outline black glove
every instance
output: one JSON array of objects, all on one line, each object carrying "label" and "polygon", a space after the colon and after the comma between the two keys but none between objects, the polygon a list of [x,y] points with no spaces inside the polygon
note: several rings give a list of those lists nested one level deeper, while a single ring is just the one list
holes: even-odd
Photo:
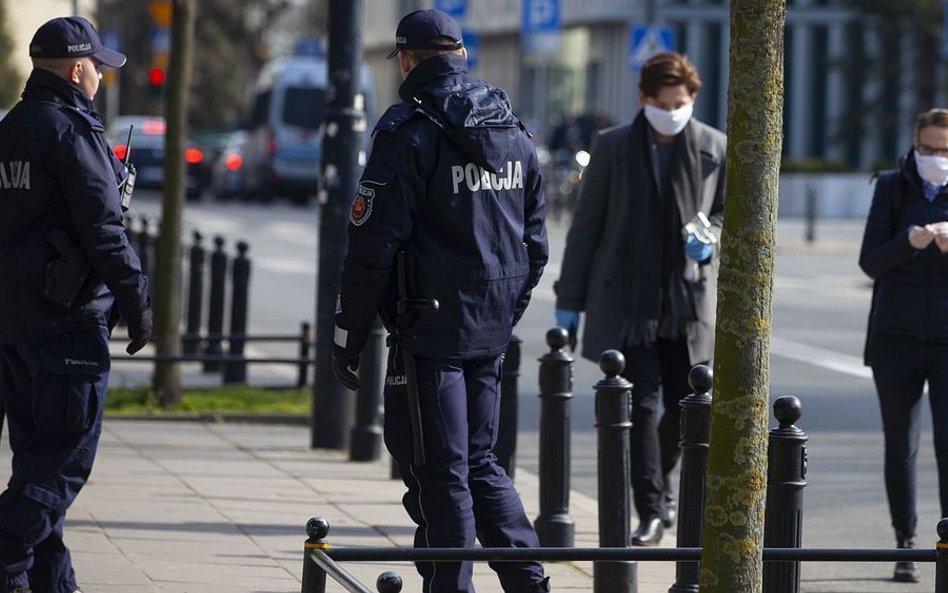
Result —
[{"label": "black glove", "polygon": [[352,357],[343,349],[338,347],[334,347],[333,360],[333,369],[340,382],[347,388],[353,391],[358,390],[360,383],[358,374],[356,372],[359,365],[359,356]]},{"label": "black glove", "polygon": [[127,322],[127,328],[130,341],[125,351],[132,356],[146,346],[150,341],[153,328],[153,315],[150,307],[143,310],[140,318],[135,323]]}]

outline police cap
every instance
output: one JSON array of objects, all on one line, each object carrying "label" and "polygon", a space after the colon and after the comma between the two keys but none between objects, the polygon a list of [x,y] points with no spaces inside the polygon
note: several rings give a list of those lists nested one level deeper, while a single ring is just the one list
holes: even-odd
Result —
[{"label": "police cap", "polygon": [[[425,9],[412,12],[402,18],[396,30],[396,48],[387,57],[392,58],[401,50],[440,50],[451,51],[461,49],[463,45],[460,25],[449,15],[441,11],[433,9]],[[451,39],[454,43],[444,43],[439,37],[445,37]]]},{"label": "police cap", "polygon": [[126,63],[126,55],[105,47],[102,43],[96,30],[88,20],[82,17],[71,16],[55,18],[44,23],[36,32],[29,46],[30,57],[43,59],[56,58],[73,58],[90,56],[107,66],[118,68]]}]

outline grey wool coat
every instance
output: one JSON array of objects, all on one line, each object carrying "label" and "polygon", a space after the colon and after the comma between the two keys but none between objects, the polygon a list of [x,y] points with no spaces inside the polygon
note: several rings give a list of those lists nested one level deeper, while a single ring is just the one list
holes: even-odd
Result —
[{"label": "grey wool coat", "polygon": [[[584,172],[571,226],[569,230],[559,278],[555,284],[556,308],[586,312],[582,335],[582,356],[595,362],[606,349],[622,349],[622,329],[631,312],[635,283],[643,281],[643,261],[655,253],[656,227],[664,223],[642,214],[647,200],[659,200],[657,159],[650,147],[651,143],[637,138],[646,124],[641,110],[633,123],[608,129],[599,134],[593,144],[589,165]],[[724,203],[726,136],[721,132],[693,118],[679,140],[700,164],[700,172],[693,173],[687,183],[675,178],[683,175],[674,165],[670,169],[672,192],[664,192],[665,197],[673,193],[681,222],[692,221],[699,210],[709,218],[714,233],[720,237]],[[692,364],[711,360],[713,352],[719,244],[711,260],[700,267],[698,282],[687,283],[697,321],[686,338]],[[696,185],[697,191],[682,190]]]}]

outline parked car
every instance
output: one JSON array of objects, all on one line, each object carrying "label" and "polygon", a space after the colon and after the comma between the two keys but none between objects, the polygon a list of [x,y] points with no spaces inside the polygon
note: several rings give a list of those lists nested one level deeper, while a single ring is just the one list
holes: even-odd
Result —
[{"label": "parked car", "polygon": [[211,192],[217,198],[223,200],[246,197],[246,189],[245,145],[249,136],[246,130],[238,130],[231,133],[221,152],[213,164],[211,178]]},{"label": "parked car", "polygon": [[[147,188],[163,188],[166,125],[163,116],[139,116],[127,115],[117,117],[110,125],[107,131],[107,140],[118,158],[124,161],[128,152],[129,126],[134,126],[130,161],[135,165],[137,172],[136,187]],[[204,152],[195,144],[189,141],[184,156],[186,163],[186,193],[189,198],[198,198],[207,186],[209,178],[209,170],[205,161]]]}]

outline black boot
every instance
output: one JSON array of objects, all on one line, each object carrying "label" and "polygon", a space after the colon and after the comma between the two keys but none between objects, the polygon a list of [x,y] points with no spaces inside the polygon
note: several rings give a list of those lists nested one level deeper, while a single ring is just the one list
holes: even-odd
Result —
[{"label": "black boot", "polygon": [[631,535],[631,545],[636,546],[657,546],[662,538],[663,534],[663,525],[660,517],[651,517],[640,521],[639,525]]},{"label": "black boot", "polygon": [[669,529],[674,526],[677,516],[677,501],[673,495],[666,493],[664,497],[664,503],[661,517],[663,526],[665,529]]},{"label": "black boot", "polygon": [[[896,563],[893,578],[893,580],[897,582],[915,583],[920,581],[919,569],[915,561],[901,561]],[[901,549],[915,549],[915,542],[914,535],[902,535],[897,533],[897,547]]]}]

